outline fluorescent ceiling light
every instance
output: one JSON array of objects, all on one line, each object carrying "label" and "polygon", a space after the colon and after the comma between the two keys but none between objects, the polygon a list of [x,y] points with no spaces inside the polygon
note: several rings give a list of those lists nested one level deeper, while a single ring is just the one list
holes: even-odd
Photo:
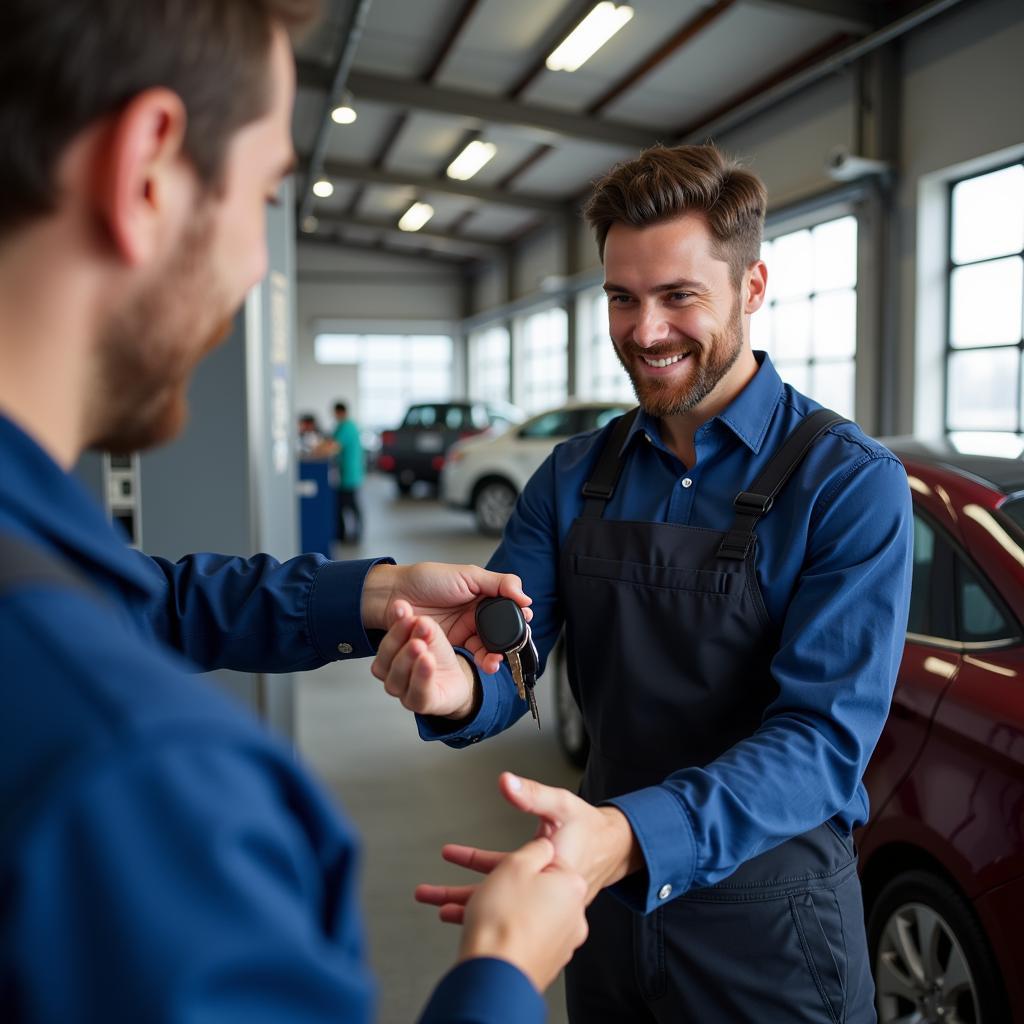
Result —
[{"label": "fluorescent ceiling light", "polygon": [[430,220],[434,212],[433,207],[426,203],[420,202],[414,202],[399,221],[398,226],[401,230],[411,232],[418,231]]},{"label": "fluorescent ceiling light", "polygon": [[331,115],[333,121],[340,125],[346,125],[355,122],[357,118],[357,112],[353,107],[347,104],[343,104],[333,109]]},{"label": "fluorescent ceiling light", "polygon": [[315,196],[319,198],[328,198],[334,193],[334,187],[332,183],[325,179],[321,179],[314,183],[312,190]]},{"label": "fluorescent ceiling light", "polygon": [[471,178],[487,163],[492,159],[496,152],[496,144],[477,140],[470,142],[447,168],[447,175],[451,178],[464,181]]},{"label": "fluorescent ceiling light", "polygon": [[597,4],[546,60],[546,67],[551,70],[575,71],[587,60],[633,17],[633,8],[625,4],[617,5],[609,0],[604,0]]}]

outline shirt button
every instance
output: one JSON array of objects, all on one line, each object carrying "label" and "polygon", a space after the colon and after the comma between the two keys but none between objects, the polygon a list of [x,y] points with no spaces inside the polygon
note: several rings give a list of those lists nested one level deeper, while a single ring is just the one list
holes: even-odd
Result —
[{"label": "shirt button", "polygon": [[658,890],[658,900],[665,900],[671,895],[672,889],[671,885],[665,884]]},{"label": "shirt button", "polygon": [[687,477],[682,479],[681,483],[682,487],[687,488],[691,487],[693,482],[692,479]]},{"label": "shirt button", "polygon": [[344,655],[350,654],[353,652],[353,648],[351,644],[344,642],[337,644],[337,651]]}]

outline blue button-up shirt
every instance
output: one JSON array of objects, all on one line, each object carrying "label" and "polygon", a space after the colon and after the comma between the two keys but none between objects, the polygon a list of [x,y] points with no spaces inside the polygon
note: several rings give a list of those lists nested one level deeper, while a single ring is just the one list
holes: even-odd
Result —
[{"label": "blue button-up shirt", "polygon": [[[172,563],[130,551],[83,488],[11,422],[0,417],[0,533],[16,536],[63,559],[93,591],[46,583],[21,583],[0,597],[0,1019],[24,1021],[235,1021],[300,1024],[370,1021],[374,989],[366,964],[355,888],[358,848],[352,828],[289,750],[232,701],[193,674],[200,667],[282,672],[313,668],[338,658],[339,643],[355,658],[373,651],[360,622],[361,589],[372,561],[335,563],[313,554],[280,563],[266,556],[244,559],[205,554]],[[503,960],[479,959],[462,963],[441,982],[423,1016],[424,1022],[511,1022],[544,1020],[544,1003],[523,974]]]},{"label": "blue button-up shirt", "polygon": [[[819,439],[757,527],[756,578],[780,640],[770,668],[779,692],[756,733],[708,766],[677,771],[662,783],[611,800],[629,820],[648,867],[617,890],[633,906],[649,911],[671,896],[719,882],[752,856],[831,819],[846,832],[867,819],[867,796],[861,779],[887,715],[901,655],[909,602],[912,544],[911,504],[906,475],[897,458],[851,423],[833,427]],[[760,369],[727,409],[702,425],[695,434],[696,463],[688,467],[663,443],[657,421],[641,413],[622,447],[627,459],[605,518],[680,524],[725,532],[733,524],[735,494],[748,488],[797,424],[819,406],[781,381],[769,358],[757,352]],[[582,492],[612,425],[559,444],[526,486],[489,568],[519,574],[533,602],[533,634],[543,663],[563,625],[558,582],[560,550],[583,505]],[[433,719],[420,719],[420,735],[460,746],[509,727],[525,712],[506,666],[494,677],[483,677],[483,704],[472,722],[453,732]],[[584,678],[580,687],[628,685],[628,681]],[[592,643],[600,643],[600,624],[595,622]]]}]

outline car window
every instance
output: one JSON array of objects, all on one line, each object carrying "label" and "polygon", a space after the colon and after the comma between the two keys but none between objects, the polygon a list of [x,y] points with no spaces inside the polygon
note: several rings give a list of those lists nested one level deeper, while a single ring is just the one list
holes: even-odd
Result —
[{"label": "car window", "polygon": [[565,436],[569,436],[573,433],[572,426],[572,410],[554,410],[539,417],[535,420],[521,428],[519,436],[527,438],[539,438]]},{"label": "car window", "polygon": [[602,428],[625,411],[624,406],[623,408],[599,409],[587,410],[587,424],[581,427],[581,431],[587,431]]},{"label": "car window", "polygon": [[960,639],[965,642],[975,642],[994,641],[1014,638],[1019,632],[1012,620],[1002,609],[983,581],[978,571],[963,558],[957,557],[957,591],[959,611]]},{"label": "car window", "polygon": [[450,406],[446,409],[444,418],[446,429],[458,431],[463,429],[463,425],[466,419],[466,411],[460,406]]},{"label": "car window", "polygon": [[953,554],[951,545],[927,519],[915,511],[912,586],[907,631],[920,636],[952,641],[957,639],[953,577]]}]

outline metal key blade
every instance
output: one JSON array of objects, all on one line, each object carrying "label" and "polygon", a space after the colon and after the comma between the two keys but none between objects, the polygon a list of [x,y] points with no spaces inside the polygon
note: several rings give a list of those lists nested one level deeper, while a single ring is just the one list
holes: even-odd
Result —
[{"label": "metal key blade", "polygon": [[534,686],[527,684],[526,688],[528,704],[533,718],[536,720],[539,731],[541,726],[538,707],[535,696]]},{"label": "metal key blade", "polygon": [[506,652],[505,656],[509,664],[520,700],[526,700],[526,690],[523,673],[518,651],[514,650]]}]

